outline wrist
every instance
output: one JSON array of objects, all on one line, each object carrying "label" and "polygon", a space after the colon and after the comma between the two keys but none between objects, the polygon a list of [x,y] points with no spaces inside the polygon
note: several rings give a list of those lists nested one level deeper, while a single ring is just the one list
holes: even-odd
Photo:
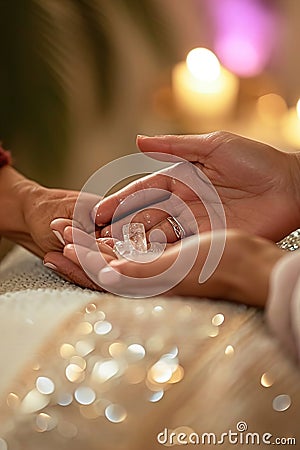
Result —
[{"label": "wrist", "polygon": [[231,284],[231,295],[234,300],[253,306],[264,307],[268,296],[270,277],[273,268],[279,259],[286,254],[272,242],[260,237],[253,236],[238,232],[235,236],[230,256],[233,263],[231,267],[235,269],[230,274]]},{"label": "wrist", "polygon": [[12,240],[17,241],[19,240],[19,236],[23,236],[29,233],[25,218],[25,214],[26,208],[30,200],[30,194],[36,185],[37,184],[27,179],[10,166],[1,167],[0,174],[0,206],[3,213],[0,218],[0,234]]},{"label": "wrist", "polygon": [[295,225],[293,229],[300,228],[300,152],[296,152],[292,153],[288,153],[290,176],[290,181],[292,185],[293,193],[294,206],[295,218]]}]

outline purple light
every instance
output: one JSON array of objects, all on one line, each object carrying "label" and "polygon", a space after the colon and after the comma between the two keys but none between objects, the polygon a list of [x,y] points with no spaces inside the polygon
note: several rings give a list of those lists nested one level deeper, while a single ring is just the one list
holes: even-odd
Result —
[{"label": "purple light", "polygon": [[276,30],[278,25],[277,20],[278,18],[274,10],[266,6],[266,2],[261,0],[207,0],[207,6],[211,13],[215,26],[215,41],[214,48],[221,61],[228,69],[241,76],[253,76],[259,74],[266,66],[269,61],[275,43]]}]

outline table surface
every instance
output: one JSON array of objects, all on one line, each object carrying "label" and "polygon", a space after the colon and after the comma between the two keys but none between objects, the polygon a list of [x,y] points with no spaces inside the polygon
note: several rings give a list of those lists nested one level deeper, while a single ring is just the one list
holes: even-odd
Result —
[{"label": "table surface", "polygon": [[[228,302],[189,298],[163,298],[139,299],[121,298],[80,288],[63,281],[49,270],[44,268],[39,260],[22,249],[16,248],[0,265],[0,326],[4,337],[0,343],[1,375],[0,437],[5,440],[9,449],[76,449],[154,449],[163,447],[157,440],[157,435],[167,429],[160,438],[170,444],[172,429],[176,433],[183,432],[192,439],[201,438],[203,433],[214,433],[218,440],[222,433],[237,432],[238,443],[234,448],[245,448],[246,433],[257,433],[255,439],[261,439],[264,433],[271,433],[270,443],[277,438],[295,438],[298,443],[292,448],[300,448],[300,384],[299,369],[280,346],[265,325],[263,312]],[[230,449],[233,444],[227,435],[223,448]]]}]

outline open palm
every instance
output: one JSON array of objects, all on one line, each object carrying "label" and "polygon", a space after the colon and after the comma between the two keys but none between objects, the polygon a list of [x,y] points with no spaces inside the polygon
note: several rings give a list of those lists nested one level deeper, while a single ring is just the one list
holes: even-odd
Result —
[{"label": "open palm", "polygon": [[[186,235],[211,230],[211,221],[207,211],[207,205],[213,206],[218,216],[218,208],[223,205],[228,227],[242,229],[274,240],[278,240],[299,226],[299,209],[298,204],[300,191],[297,187],[299,175],[299,163],[297,154],[281,152],[267,145],[225,132],[219,132],[206,135],[139,137],[137,143],[142,152],[167,153],[187,160],[159,172],[135,181],[117,193],[102,200],[97,207],[96,224],[101,227],[101,236],[119,237],[122,225],[132,219],[136,222],[143,222],[148,234],[155,229],[163,231],[170,243],[177,239],[167,217],[174,216],[183,227]],[[119,217],[114,217],[115,224],[110,225],[116,209],[120,204],[120,200],[132,195],[135,194],[135,205],[129,202],[128,215],[119,206]],[[160,197],[151,195],[151,190],[159,190],[165,195]],[[219,198],[211,191],[208,181],[214,186]],[[150,198],[145,193],[145,189],[150,193]],[[190,214],[185,205],[190,208]],[[195,230],[195,220],[198,228]],[[141,196],[136,196],[139,191]],[[221,227],[223,223],[219,221]]]}]

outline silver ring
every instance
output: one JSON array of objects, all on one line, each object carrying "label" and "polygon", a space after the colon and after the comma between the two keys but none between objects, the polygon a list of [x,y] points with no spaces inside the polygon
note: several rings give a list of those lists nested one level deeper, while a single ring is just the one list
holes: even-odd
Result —
[{"label": "silver ring", "polygon": [[168,216],[166,220],[170,223],[176,236],[178,240],[180,240],[184,238],[186,234],[184,229],[177,219],[172,216]]}]

